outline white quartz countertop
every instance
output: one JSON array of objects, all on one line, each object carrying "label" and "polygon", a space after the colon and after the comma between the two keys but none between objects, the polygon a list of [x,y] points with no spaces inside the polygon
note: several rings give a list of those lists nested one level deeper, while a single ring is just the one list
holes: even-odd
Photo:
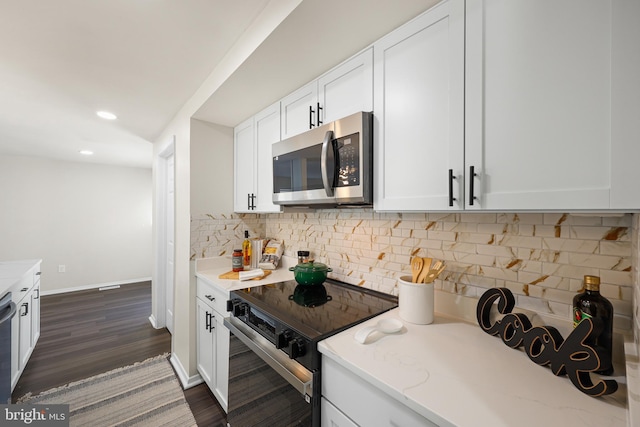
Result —
[{"label": "white quartz countertop", "polygon": [[0,297],[4,296],[27,272],[42,260],[38,259],[30,259],[28,260],[6,261],[0,261]]},{"label": "white quartz countertop", "polygon": [[575,388],[567,376],[554,376],[548,367],[534,364],[524,352],[507,347],[500,338],[488,335],[477,325],[439,315],[431,325],[417,325],[406,322],[400,333],[385,335],[377,332],[369,336],[365,344],[357,343],[353,337],[360,328],[375,324],[380,318],[389,317],[400,319],[397,308],[366,322],[320,342],[319,349],[324,356],[332,359],[366,381],[438,425],[467,427],[488,426],[536,426],[627,426],[627,391],[624,373],[614,378],[619,382],[618,392],[597,399],[584,394]]},{"label": "white quartz countertop", "polygon": [[271,274],[260,280],[245,280],[245,281],[225,279],[220,279],[219,276],[232,270],[230,257],[218,257],[199,260],[196,263],[196,277],[203,279],[211,284],[228,291],[258,286],[290,280],[294,280],[294,273],[288,270],[289,266],[295,265],[295,260],[287,257],[283,257],[278,268],[274,270],[270,270]]}]

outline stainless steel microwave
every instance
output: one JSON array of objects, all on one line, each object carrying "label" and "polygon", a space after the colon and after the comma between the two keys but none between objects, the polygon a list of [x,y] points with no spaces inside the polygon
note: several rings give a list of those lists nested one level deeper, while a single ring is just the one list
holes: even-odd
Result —
[{"label": "stainless steel microwave", "polygon": [[371,205],[373,200],[373,140],[372,135],[373,117],[371,112],[359,112],[341,119],[331,122],[272,145],[273,161],[273,202],[278,205],[321,207],[342,206],[364,206]]}]

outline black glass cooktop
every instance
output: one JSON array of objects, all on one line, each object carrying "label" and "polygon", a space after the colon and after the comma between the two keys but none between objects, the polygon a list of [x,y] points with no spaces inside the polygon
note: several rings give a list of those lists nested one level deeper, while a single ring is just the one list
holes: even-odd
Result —
[{"label": "black glass cooktop", "polygon": [[231,292],[231,298],[239,298],[248,303],[253,309],[254,314],[256,309],[266,317],[277,320],[312,340],[321,339],[396,307],[397,307],[397,298],[391,295],[331,280],[326,281],[321,285],[300,285],[293,280],[239,290]]}]

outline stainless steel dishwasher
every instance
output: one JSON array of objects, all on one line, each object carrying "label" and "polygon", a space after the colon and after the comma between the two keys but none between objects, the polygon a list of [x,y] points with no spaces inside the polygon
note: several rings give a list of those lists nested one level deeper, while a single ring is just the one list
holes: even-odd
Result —
[{"label": "stainless steel dishwasher", "polygon": [[6,404],[11,403],[11,322],[16,312],[16,307],[12,300],[12,295],[10,291],[0,299],[0,404]]}]

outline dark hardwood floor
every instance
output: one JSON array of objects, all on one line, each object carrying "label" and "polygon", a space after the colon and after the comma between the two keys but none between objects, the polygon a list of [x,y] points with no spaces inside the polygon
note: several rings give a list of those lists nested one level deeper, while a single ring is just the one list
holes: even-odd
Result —
[{"label": "dark hardwood floor", "polygon": [[[13,402],[27,393],[37,394],[43,391],[150,358],[171,351],[171,336],[166,329],[154,329],[148,319],[151,312],[151,282],[142,282],[104,291],[90,290],[41,297],[41,336],[27,365],[12,394]],[[224,412],[205,384],[185,390],[185,396],[192,410],[198,426],[226,426]]]}]

